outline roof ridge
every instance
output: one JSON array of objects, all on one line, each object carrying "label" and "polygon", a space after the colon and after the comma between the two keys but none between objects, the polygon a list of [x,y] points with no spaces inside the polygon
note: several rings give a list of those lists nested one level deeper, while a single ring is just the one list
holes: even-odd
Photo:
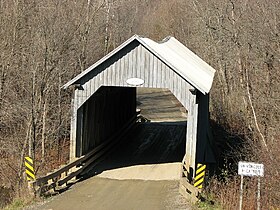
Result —
[{"label": "roof ridge", "polygon": [[166,37],[157,43],[159,43],[160,44],[168,42],[172,37],[173,36],[168,36]]}]

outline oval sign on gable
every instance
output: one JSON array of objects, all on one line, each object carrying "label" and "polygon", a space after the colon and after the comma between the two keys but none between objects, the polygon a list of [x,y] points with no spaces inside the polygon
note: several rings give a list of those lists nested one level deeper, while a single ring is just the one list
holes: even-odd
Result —
[{"label": "oval sign on gable", "polygon": [[139,78],[130,78],[126,80],[126,83],[133,86],[139,86],[144,84],[144,80]]}]

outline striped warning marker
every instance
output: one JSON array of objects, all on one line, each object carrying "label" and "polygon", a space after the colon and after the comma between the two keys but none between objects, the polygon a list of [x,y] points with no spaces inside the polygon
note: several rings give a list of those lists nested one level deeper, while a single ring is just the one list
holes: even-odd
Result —
[{"label": "striped warning marker", "polygon": [[206,165],[202,164],[199,164],[198,162],[194,181],[194,186],[200,189],[202,189],[204,179],[205,175]]},{"label": "striped warning marker", "polygon": [[35,179],[34,167],[32,158],[28,157],[25,157],[25,164],[27,179],[29,181],[34,181]]}]

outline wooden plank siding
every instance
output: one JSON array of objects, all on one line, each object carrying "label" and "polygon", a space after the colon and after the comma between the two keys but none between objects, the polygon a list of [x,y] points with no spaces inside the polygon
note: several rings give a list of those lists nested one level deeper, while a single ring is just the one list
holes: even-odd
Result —
[{"label": "wooden plank siding", "polygon": [[101,144],[107,139],[108,139],[115,133],[131,118],[136,115],[136,88],[132,87],[128,88],[120,87],[100,87],[78,110],[78,116],[79,120],[77,126],[78,134],[77,132],[76,141],[78,145],[76,148],[76,157],[79,157],[85,154]]}]

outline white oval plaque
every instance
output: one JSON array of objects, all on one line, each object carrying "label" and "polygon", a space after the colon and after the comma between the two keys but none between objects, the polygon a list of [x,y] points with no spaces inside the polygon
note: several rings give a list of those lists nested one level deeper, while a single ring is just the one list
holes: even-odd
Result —
[{"label": "white oval plaque", "polygon": [[126,83],[133,86],[139,86],[143,84],[144,84],[144,80],[139,78],[130,78],[126,80]]}]

